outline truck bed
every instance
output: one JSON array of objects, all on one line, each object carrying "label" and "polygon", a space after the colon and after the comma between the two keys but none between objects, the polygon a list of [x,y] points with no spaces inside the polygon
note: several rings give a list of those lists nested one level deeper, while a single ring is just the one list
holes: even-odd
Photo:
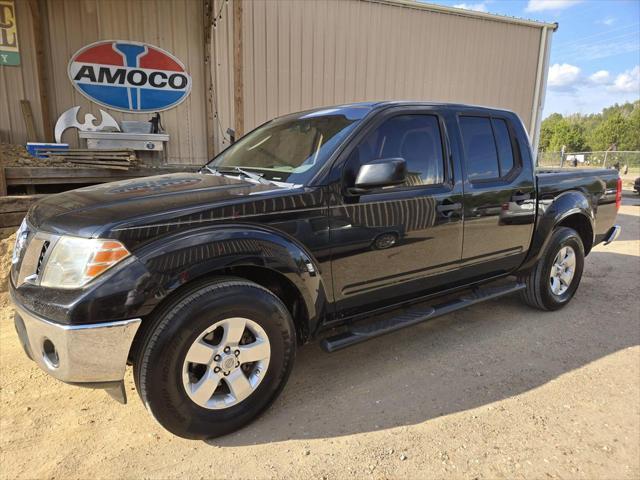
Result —
[{"label": "truck bed", "polygon": [[540,196],[551,193],[558,194],[570,190],[580,190],[587,193],[604,195],[606,191],[613,189],[615,194],[616,184],[618,177],[618,173],[615,169],[591,168],[559,168],[553,169],[545,168],[535,170]]},{"label": "truck bed", "polygon": [[595,218],[594,235],[596,244],[600,242],[615,222],[617,212],[616,205],[616,191],[619,175],[617,170],[600,168],[558,168],[554,169],[545,168],[536,170],[536,174],[539,203],[545,203],[556,198],[566,192],[577,191],[584,193],[589,202]]}]

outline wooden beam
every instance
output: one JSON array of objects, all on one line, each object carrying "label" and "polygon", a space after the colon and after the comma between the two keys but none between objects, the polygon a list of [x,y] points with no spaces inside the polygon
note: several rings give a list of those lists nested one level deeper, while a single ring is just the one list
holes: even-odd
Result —
[{"label": "wooden beam", "polygon": [[112,171],[100,168],[87,168],[79,167],[75,168],[63,167],[5,167],[6,182],[8,186],[69,184],[83,184],[102,183],[119,180],[158,175],[169,173],[195,171],[199,167],[191,165],[154,168],[130,169],[126,171]]},{"label": "wooden beam", "polygon": [[20,104],[25,124],[27,131],[27,140],[33,142],[37,142],[37,135],[35,127],[33,114],[29,100],[23,99],[20,100]]},{"label": "wooden beam", "polygon": [[31,196],[10,196],[0,197],[0,239],[5,238],[14,233],[26,215],[31,205],[45,195],[33,195]]},{"label": "wooden beam", "polygon": [[46,10],[46,4],[41,0],[28,0],[33,24],[35,53],[37,78],[40,101],[41,113],[44,131],[43,136],[45,141],[49,142],[53,141],[53,126],[50,112],[49,99],[49,87],[50,83],[47,70],[45,54],[46,46],[45,34]]},{"label": "wooden beam", "polygon": [[12,213],[4,213],[0,214],[0,228],[17,227],[21,224],[22,220],[24,217],[26,212],[14,212]]},{"label": "wooden beam", "polygon": [[215,126],[215,110],[213,96],[214,96],[211,58],[212,42],[212,32],[214,20],[214,0],[205,0],[203,5],[204,9],[204,54],[205,76],[206,119],[206,124],[207,150],[208,158],[212,158],[215,154],[215,144],[214,140]]},{"label": "wooden beam", "polygon": [[5,177],[5,167],[0,166],[0,197],[6,196],[7,194],[7,185]]},{"label": "wooden beam", "polygon": [[20,196],[10,196],[0,197],[0,214],[9,213],[22,212],[23,214],[27,212],[31,205],[44,196],[45,195],[34,195],[30,196],[22,195]]},{"label": "wooden beam", "polygon": [[233,50],[234,54],[233,63],[234,73],[233,71],[234,85],[234,104],[235,126],[236,139],[240,138],[244,133],[244,117],[243,74],[243,24],[242,15],[243,9],[242,0],[233,0]]},{"label": "wooden beam", "polygon": [[4,228],[0,228],[0,239],[5,239],[16,233],[17,229],[18,228],[12,227],[8,227]]}]

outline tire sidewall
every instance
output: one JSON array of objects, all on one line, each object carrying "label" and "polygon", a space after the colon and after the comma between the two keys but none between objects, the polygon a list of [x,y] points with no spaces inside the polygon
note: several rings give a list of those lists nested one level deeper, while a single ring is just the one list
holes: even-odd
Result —
[{"label": "tire sidewall", "polygon": [[[540,274],[540,291],[543,303],[548,310],[556,310],[561,308],[569,302],[577,290],[579,286],[584,267],[584,246],[577,232],[569,228],[564,227],[557,230],[553,235],[543,262]],[[566,292],[561,295],[557,295],[552,292],[550,284],[550,274],[555,259],[559,251],[567,245],[574,250],[576,258],[576,262],[574,274],[570,285]]]},{"label": "tire sidewall", "polygon": [[[139,373],[139,384],[144,403],[158,421],[171,432],[186,438],[205,438],[223,435],[239,428],[261,413],[271,404],[285,384],[292,367],[295,354],[295,330],[289,314],[277,297],[261,287],[248,283],[231,282],[227,285],[202,287],[169,310],[153,331],[143,351],[143,359]],[[202,332],[217,322],[229,317],[239,317],[251,319],[263,328],[270,342],[271,354],[268,367],[263,379],[250,396],[236,405],[227,408],[215,410],[202,407],[193,402],[185,390],[182,379],[183,365],[188,349]]]}]

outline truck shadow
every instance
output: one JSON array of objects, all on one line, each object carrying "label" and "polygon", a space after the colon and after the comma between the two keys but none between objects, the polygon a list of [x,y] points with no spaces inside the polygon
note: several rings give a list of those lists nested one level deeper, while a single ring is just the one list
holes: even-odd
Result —
[{"label": "truck shadow", "polygon": [[[293,373],[282,395],[260,419],[236,433],[207,442],[219,446],[237,446],[299,439],[328,438],[427,422],[438,417],[490,404],[528,391],[608,355],[640,344],[638,321],[639,306],[636,289],[640,281],[640,256],[609,252],[611,247],[598,247],[587,259],[583,281],[572,303],[560,312],[541,312],[527,307],[514,296],[490,302],[332,354],[326,354],[315,344],[301,348]],[[618,218],[626,227],[618,241],[638,240],[638,216],[622,215]]]}]

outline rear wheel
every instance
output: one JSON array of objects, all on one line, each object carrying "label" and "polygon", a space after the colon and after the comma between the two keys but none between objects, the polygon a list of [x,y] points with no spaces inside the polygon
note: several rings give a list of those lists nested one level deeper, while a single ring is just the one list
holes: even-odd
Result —
[{"label": "rear wheel", "polygon": [[197,439],[215,437],[229,433],[248,423],[261,413],[273,402],[284,386],[292,368],[295,355],[295,328],[287,309],[275,295],[255,283],[239,279],[220,279],[208,284],[201,284],[180,296],[160,314],[145,332],[134,368],[134,376],[139,393],[146,407],[164,428],[181,437]]},{"label": "rear wheel", "polygon": [[526,287],[521,294],[522,299],[529,305],[542,310],[557,310],[565,306],[571,299],[579,286],[584,266],[584,248],[581,238],[575,230],[567,227],[559,227],[553,233],[545,252],[533,269],[520,278],[525,282]]}]

